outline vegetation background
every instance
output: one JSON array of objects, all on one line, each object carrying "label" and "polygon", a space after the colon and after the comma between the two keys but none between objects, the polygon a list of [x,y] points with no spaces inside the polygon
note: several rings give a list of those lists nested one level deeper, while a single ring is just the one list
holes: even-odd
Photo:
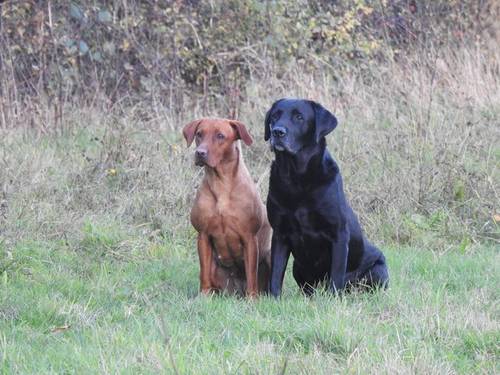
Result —
[{"label": "vegetation background", "polygon": [[[165,1],[17,1],[0,3],[0,367],[1,373],[62,373],[66,372],[133,373],[500,373],[499,295],[500,269],[499,255],[500,73],[500,4],[495,0],[460,1],[368,0],[323,1],[189,0]],[[306,97],[320,102],[336,114],[341,124],[328,139],[330,149],[342,168],[347,193],[369,237],[387,253],[392,280],[390,290],[371,295],[355,294],[338,299],[321,292],[311,300],[303,298],[287,274],[285,295],[279,302],[264,297],[254,303],[228,297],[198,298],[195,234],[187,216],[202,171],[193,167],[192,152],[185,149],[180,130],[185,123],[202,116],[235,117],[246,123],[255,139],[254,146],[245,150],[246,160],[265,200],[269,165],[273,157],[262,138],[264,114],[273,101],[284,96]]]}]

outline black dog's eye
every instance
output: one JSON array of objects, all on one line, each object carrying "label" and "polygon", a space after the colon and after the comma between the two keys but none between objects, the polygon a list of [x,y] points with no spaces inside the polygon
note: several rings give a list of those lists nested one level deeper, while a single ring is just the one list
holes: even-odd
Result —
[{"label": "black dog's eye", "polygon": [[219,133],[216,135],[217,139],[221,140],[225,138],[225,136],[221,133]]},{"label": "black dog's eye", "polygon": [[295,117],[298,121],[302,121],[304,120],[303,116],[299,113],[297,113],[296,115],[295,113]]},{"label": "black dog's eye", "polygon": [[272,113],[271,120],[273,123],[277,121],[278,120],[280,116],[279,112],[275,112],[273,115]]}]

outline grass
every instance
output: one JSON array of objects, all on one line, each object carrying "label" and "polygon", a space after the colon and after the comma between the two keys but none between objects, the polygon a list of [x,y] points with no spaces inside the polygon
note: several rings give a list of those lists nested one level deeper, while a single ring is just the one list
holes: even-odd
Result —
[{"label": "grass", "polygon": [[[369,238],[383,249],[388,258],[391,281],[389,290],[371,294],[351,294],[339,299],[322,292],[309,299],[302,297],[288,273],[283,297],[278,301],[263,297],[254,302],[223,296],[206,298],[198,296],[198,266],[194,231],[187,220],[192,199],[202,173],[192,165],[192,150],[186,150],[180,134],[181,125],[201,116],[226,116],[228,105],[221,96],[183,98],[182,109],[166,108],[153,101],[126,106],[126,97],[111,108],[97,99],[91,107],[79,103],[76,97],[64,104],[57,122],[52,109],[33,99],[36,110],[20,110],[0,133],[0,373],[360,373],[439,373],[500,373],[500,266],[498,210],[500,95],[499,50],[466,49],[454,51],[431,51],[435,56],[410,56],[402,61],[353,67],[340,77],[326,68],[309,75],[292,63],[287,73],[277,79],[270,64],[267,79],[248,81],[238,117],[247,124],[255,140],[253,147],[244,149],[246,163],[265,198],[271,154],[261,137],[264,114],[274,99],[284,96],[306,97],[320,102],[336,114],[340,124],[328,140],[330,150],[341,166],[346,192]],[[22,108],[19,102],[6,107]]]},{"label": "grass", "polygon": [[180,244],[167,240],[144,251],[132,247],[126,252],[120,250],[129,239],[116,226],[83,228],[86,235],[76,249],[61,241],[19,243],[8,253],[4,247],[0,264],[0,372],[5,373],[281,373],[495,373],[499,371],[500,344],[499,309],[500,260],[498,250],[492,247],[481,247],[464,253],[455,248],[444,254],[416,248],[386,248],[391,275],[390,289],[371,294],[354,294],[336,298],[322,292],[310,299],[302,297],[288,272],[283,296],[279,301],[264,297],[255,302],[224,296],[198,297],[198,265],[192,232]]}]

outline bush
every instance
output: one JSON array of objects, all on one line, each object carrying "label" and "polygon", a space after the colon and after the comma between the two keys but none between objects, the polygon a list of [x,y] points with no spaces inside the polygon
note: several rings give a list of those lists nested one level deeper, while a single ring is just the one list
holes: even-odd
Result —
[{"label": "bush", "polygon": [[206,96],[227,95],[235,100],[243,93],[248,79],[284,74],[291,64],[300,63],[304,70],[333,69],[340,74],[344,66],[354,63],[367,64],[374,59],[396,58],[431,45],[456,44],[473,41],[486,36],[495,37],[498,7],[493,0],[471,1],[442,0],[436,1],[393,0],[375,1],[362,0],[334,1],[279,1],[233,0],[221,2],[207,2],[196,0],[157,2],[128,1],[60,2],[36,2],[26,1],[6,1],[1,7],[2,20],[0,26],[0,62],[2,76],[10,78],[0,86],[0,95],[19,99],[43,94],[50,103],[76,98],[91,102],[96,100],[96,93],[102,94],[111,105],[124,97],[143,99],[154,95],[165,104],[182,106],[184,92],[191,96],[193,92]]}]

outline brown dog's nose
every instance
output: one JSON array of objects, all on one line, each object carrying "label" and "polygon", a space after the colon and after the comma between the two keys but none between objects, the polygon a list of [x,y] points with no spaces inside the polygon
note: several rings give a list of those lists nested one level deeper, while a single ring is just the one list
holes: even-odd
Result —
[{"label": "brown dog's nose", "polygon": [[206,159],[207,155],[207,150],[203,149],[197,149],[195,152],[196,159],[197,158],[202,159]]}]

